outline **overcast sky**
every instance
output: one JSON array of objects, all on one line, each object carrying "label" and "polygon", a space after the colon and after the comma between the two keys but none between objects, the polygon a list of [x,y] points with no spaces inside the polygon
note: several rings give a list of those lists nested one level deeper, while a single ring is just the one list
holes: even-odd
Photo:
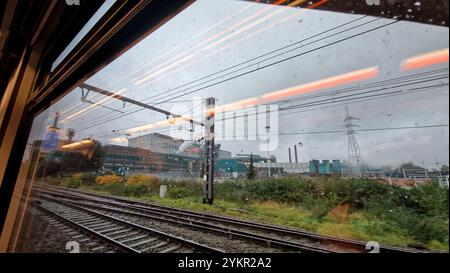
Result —
[{"label": "overcast sky", "polygon": [[[448,47],[448,28],[407,22],[399,22],[336,44],[331,44],[339,40],[393,21],[346,14],[274,6],[229,0],[199,0],[85,82],[90,84],[150,104],[171,98],[171,103],[162,103],[157,107],[188,115],[193,105],[189,100],[213,96],[222,105],[364,68],[379,66],[380,74],[376,78],[343,86],[338,86],[291,98],[278,104],[280,108],[342,96],[336,91],[348,87],[359,87],[344,95],[353,95],[374,89],[363,89],[361,85],[420,73],[431,72],[421,77],[422,83],[396,87],[398,81],[391,82],[385,89],[369,94],[400,91],[387,97],[373,97],[365,101],[338,102],[279,112],[278,147],[274,152],[279,162],[288,162],[288,148],[301,142],[300,157],[302,162],[313,159],[347,159],[347,142],[345,133],[323,133],[344,130],[345,104],[349,107],[351,114],[359,118],[360,129],[389,128],[440,125],[449,125],[448,63],[406,72],[400,72],[401,61],[416,55]],[[436,160],[448,164],[449,152],[449,126],[430,128],[369,131],[358,132],[357,138],[364,161],[374,166],[395,165],[408,161],[433,168]],[[43,138],[46,126],[50,124],[55,112],[64,112],[60,127],[77,129],[76,138],[93,137],[107,143],[127,145],[127,141],[118,142],[117,138],[125,138],[126,129],[165,120],[165,115],[145,110],[126,116],[118,112],[80,102],[81,89],[75,89],[40,115],[36,122],[31,139]],[[189,89],[194,84],[172,91],[176,87],[309,37],[314,37],[295,50],[285,49],[271,55],[287,52],[270,60],[250,63],[255,65],[215,80],[210,83],[237,76],[233,79],[175,99],[178,94],[195,90],[208,84]],[[259,148],[262,140],[253,141],[219,141],[225,149],[235,153],[267,154]],[[114,100],[107,100],[102,105],[127,113],[140,108]],[[237,75],[303,52],[309,53],[242,76]],[[315,35],[359,18],[359,20],[321,36]],[[189,139],[188,124],[184,124],[181,131],[184,138]],[[88,100],[99,101],[105,97],[89,93]],[[87,107],[91,108],[69,120],[66,118]],[[169,127],[139,133],[168,132]],[[201,119],[200,108],[194,107],[196,118]],[[332,34],[336,35],[311,44],[311,42]],[[313,98],[308,96],[321,94],[328,96]],[[412,83],[410,78],[403,83]],[[329,45],[319,50],[313,49]]]}]

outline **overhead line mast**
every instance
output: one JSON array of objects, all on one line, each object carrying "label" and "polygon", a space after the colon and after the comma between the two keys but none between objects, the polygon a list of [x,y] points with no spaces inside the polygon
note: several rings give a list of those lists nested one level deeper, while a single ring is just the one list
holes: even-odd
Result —
[{"label": "overhead line mast", "polygon": [[86,89],[87,91],[85,95],[86,97],[89,91],[91,91],[107,96],[114,98],[121,101],[130,103],[147,109],[161,113],[167,116],[168,117],[178,118],[182,118],[192,123],[203,126],[205,125],[201,122],[196,121],[190,118],[186,118],[179,114],[173,113],[169,111],[161,109],[162,108],[155,107],[148,104],[137,101],[121,95],[113,93],[109,91],[90,85],[84,83],[79,85],[79,86],[82,90]]},{"label": "overhead line mast", "polygon": [[[184,117],[180,115],[146,104],[106,90],[90,85],[84,83],[79,86],[83,92],[83,96],[87,96],[88,92],[91,91],[123,101],[154,111],[164,114],[168,117],[182,118],[191,123],[191,127],[195,124],[205,127],[204,156],[204,175],[203,198],[203,203],[213,204],[214,161],[215,161],[215,140],[214,142],[215,134],[214,126],[215,120],[215,98],[213,97],[206,99],[206,119],[205,123],[193,120],[193,119]],[[84,93],[85,88],[87,92]]]}]

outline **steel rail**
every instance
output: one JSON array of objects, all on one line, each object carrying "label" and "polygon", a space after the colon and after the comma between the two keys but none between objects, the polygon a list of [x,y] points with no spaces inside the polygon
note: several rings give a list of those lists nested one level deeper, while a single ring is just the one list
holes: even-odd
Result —
[{"label": "steel rail", "polygon": [[104,235],[89,228],[64,217],[56,213],[41,206],[35,202],[31,202],[32,205],[38,209],[52,216],[53,217],[70,225],[81,231],[93,236],[99,238],[103,241],[126,252],[133,253],[140,253],[140,251],[139,251],[110,238]]},{"label": "steel rail", "polygon": [[[123,210],[128,209],[143,210],[138,208],[134,208],[126,205],[97,200],[83,199],[83,197],[60,194],[48,193],[51,195],[62,198],[71,199],[82,200],[100,203],[115,207],[116,208],[87,204],[83,204],[80,206],[88,207],[94,209],[106,210],[115,213],[126,214],[130,216],[145,218],[159,221],[168,222],[177,225],[183,225],[189,227],[216,233],[222,235],[240,238],[247,240],[251,240],[258,243],[272,247],[285,248],[302,252],[325,253],[329,253],[336,252],[325,248],[321,248],[305,244],[290,242],[286,242],[285,240],[231,228],[224,227],[220,228],[216,224],[208,223],[191,219],[181,218],[166,212],[151,212],[153,215]],[[123,209],[118,209],[117,207],[121,207]],[[148,213],[149,211],[143,211]]]},{"label": "steel rail", "polygon": [[[272,225],[236,219],[228,217],[195,212],[188,210],[168,207],[159,205],[140,202],[117,197],[108,196],[75,190],[61,189],[57,188],[57,190],[67,192],[67,191],[79,194],[82,194],[98,198],[102,198],[130,204],[133,204],[132,208],[136,209],[145,210],[149,212],[157,211],[167,216],[169,213],[173,215],[182,215],[186,217],[193,217],[208,221],[213,221],[256,229],[267,232],[273,232],[289,236],[296,236],[317,241],[324,244],[331,244],[349,248],[363,252],[370,252],[366,248],[366,243],[359,241],[339,238],[321,235],[315,233],[285,228]],[[380,252],[387,253],[423,253],[423,251],[392,246],[380,245]]]},{"label": "steel rail", "polygon": [[58,203],[62,205],[86,212],[92,215],[126,226],[156,235],[182,244],[199,250],[215,253],[226,253],[221,249],[215,248],[202,244],[189,240],[179,237],[151,228],[130,222],[102,213],[88,209],[84,207],[60,200],[57,200],[41,196],[40,198],[45,199],[52,202]]}]

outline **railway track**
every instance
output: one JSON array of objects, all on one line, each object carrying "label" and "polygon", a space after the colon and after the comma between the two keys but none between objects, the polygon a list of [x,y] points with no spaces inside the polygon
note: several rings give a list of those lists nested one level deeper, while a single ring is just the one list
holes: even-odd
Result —
[{"label": "railway track", "polygon": [[[50,200],[42,197],[37,201],[31,203],[40,211],[48,215],[46,220],[56,226],[59,222],[64,225],[68,225],[68,228],[63,228],[62,231],[69,233],[69,237],[73,238],[77,242],[82,243],[93,252],[107,252],[152,253],[187,253],[202,252],[223,253],[224,251],[220,249],[214,248],[168,234],[160,231],[136,224],[128,222],[118,218],[67,202],[59,200]],[[75,236],[76,233],[82,233]]]},{"label": "railway track", "polygon": [[[121,198],[102,195],[52,187],[43,189],[42,193],[48,194],[54,197],[63,198],[85,202],[84,206],[90,207],[92,209],[98,209],[112,213],[119,213],[156,220],[165,221],[179,225],[183,225],[203,230],[210,231],[226,235],[255,241],[264,244],[281,247],[301,252],[320,252],[324,253],[337,252],[347,252],[366,253],[370,251],[366,249],[366,243],[358,241],[337,238],[291,229],[221,216],[195,212],[187,210],[173,208],[157,205],[128,200]],[[380,252],[387,253],[416,253],[421,251],[414,249],[410,249],[386,246],[380,246]]]}]

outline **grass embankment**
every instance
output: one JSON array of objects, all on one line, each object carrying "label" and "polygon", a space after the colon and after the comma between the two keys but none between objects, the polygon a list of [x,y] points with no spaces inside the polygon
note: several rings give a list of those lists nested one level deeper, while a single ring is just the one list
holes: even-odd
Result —
[{"label": "grass embankment", "polygon": [[[290,178],[266,180],[241,180],[224,182],[215,186],[215,205],[203,205],[201,198],[201,184],[190,181],[175,182],[171,181],[159,181],[154,178],[133,176],[125,179],[112,175],[95,178],[88,175],[78,175],[64,179],[61,185],[136,199],[153,202],[168,206],[208,212],[250,220],[281,225],[315,232],[319,234],[366,241],[377,241],[383,244],[402,246],[410,244],[422,244],[433,250],[441,250],[448,251],[448,189],[442,189],[435,185],[424,185],[408,190],[373,181],[361,180],[343,180],[336,178]],[[167,198],[159,199],[158,190],[161,183],[169,186]]]}]

